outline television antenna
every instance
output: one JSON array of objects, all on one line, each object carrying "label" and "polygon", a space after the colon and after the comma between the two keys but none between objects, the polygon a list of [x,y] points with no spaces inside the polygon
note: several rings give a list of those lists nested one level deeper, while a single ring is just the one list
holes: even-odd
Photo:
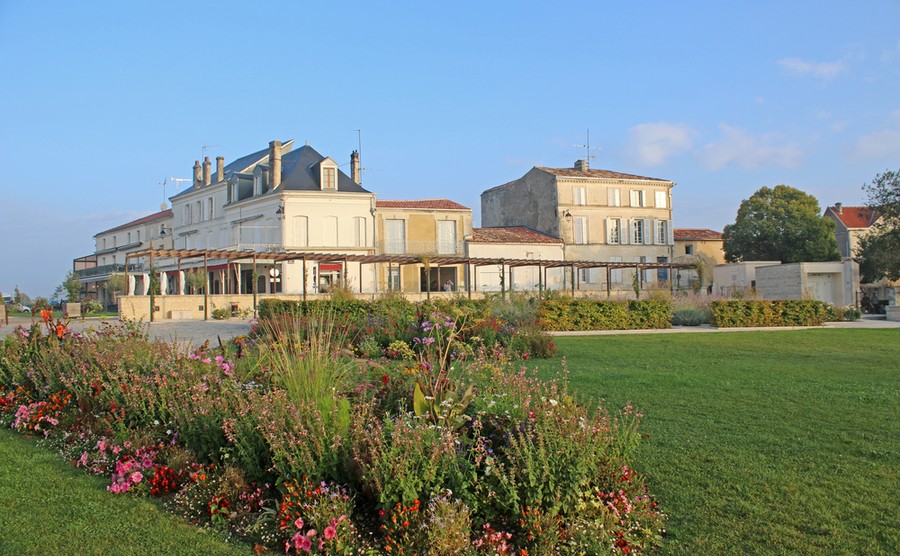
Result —
[{"label": "television antenna", "polygon": [[207,150],[213,147],[218,147],[222,145],[217,144],[215,145],[203,145],[201,151],[201,159],[200,157],[201,163],[205,158],[205,154]]},{"label": "television antenna", "polygon": [[591,130],[587,129],[586,134],[586,143],[582,145],[573,145],[573,147],[585,149],[585,155],[584,159],[590,166],[590,160],[591,160],[597,157],[590,152],[594,149],[598,151],[602,149],[601,147],[590,147],[590,131]]}]

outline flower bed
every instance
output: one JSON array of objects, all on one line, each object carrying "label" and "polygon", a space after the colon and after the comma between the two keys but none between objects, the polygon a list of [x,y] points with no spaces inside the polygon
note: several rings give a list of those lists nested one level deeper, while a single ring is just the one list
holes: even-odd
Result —
[{"label": "flower bed", "polygon": [[295,553],[360,554],[575,554],[648,552],[661,544],[665,518],[649,495],[643,478],[634,470],[640,414],[629,408],[617,415],[579,403],[568,389],[564,376],[547,383],[514,366],[500,343],[462,344],[468,332],[463,320],[436,310],[418,317],[405,359],[352,359],[347,328],[327,314],[262,322],[256,342],[242,337],[229,344],[184,355],[167,344],[149,341],[144,330],[132,324],[110,326],[82,335],[70,333],[63,322],[45,324],[49,335],[36,326],[8,337],[0,348],[0,423],[36,435],[79,467],[110,478],[110,493],[162,497],[168,507],[198,525],[219,529],[260,546]]}]

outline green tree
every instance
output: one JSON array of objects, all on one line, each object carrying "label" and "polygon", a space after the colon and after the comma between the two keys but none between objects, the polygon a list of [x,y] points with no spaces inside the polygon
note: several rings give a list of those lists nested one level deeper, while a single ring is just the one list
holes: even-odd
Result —
[{"label": "green tree", "polygon": [[79,302],[81,297],[81,283],[77,275],[71,270],[67,275],[65,280],[62,284],[63,289],[67,292],[67,301],[73,303]]},{"label": "green tree", "polygon": [[861,238],[859,246],[855,254],[860,265],[862,281],[870,283],[885,278],[893,280],[900,279],[900,216],[900,170],[877,174],[871,183],[863,185],[863,189],[867,196],[867,205],[874,210],[879,218],[877,222],[870,227],[869,233]]},{"label": "green tree", "polygon": [[738,211],[735,223],[725,227],[723,237],[726,259],[730,262],[762,260],[771,260],[785,263],[798,262],[815,262],[841,260],[834,234],[834,223],[821,215],[819,204],[815,197],[789,186],[779,185],[772,188],[764,187],[742,202]]}]

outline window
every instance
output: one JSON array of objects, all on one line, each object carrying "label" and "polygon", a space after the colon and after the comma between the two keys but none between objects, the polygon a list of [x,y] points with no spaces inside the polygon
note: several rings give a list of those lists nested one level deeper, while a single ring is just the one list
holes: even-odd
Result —
[{"label": "window", "polygon": [[354,246],[359,247],[365,247],[367,244],[367,236],[366,229],[367,231],[366,219],[363,217],[354,217]]},{"label": "window", "polygon": [[668,222],[664,220],[656,220],[656,244],[661,245],[666,245],[668,242]]},{"label": "window", "polygon": [[136,240],[139,244],[141,241],[141,232],[142,231],[138,230],[136,232]]},{"label": "window", "polygon": [[293,224],[292,237],[292,245],[296,247],[308,247],[308,220],[306,216],[294,216],[292,220]]},{"label": "window", "polygon": [[328,166],[323,166],[322,169],[321,180],[322,178],[322,189],[329,189],[333,190],[337,188],[336,183],[336,168]]},{"label": "window", "polygon": [[187,204],[189,205],[185,205],[184,210],[184,224],[189,226],[192,222],[191,205]]},{"label": "window", "polygon": [[211,221],[214,217],[214,211],[213,198],[211,197],[207,199],[207,219]]},{"label": "window", "polygon": [[[623,283],[623,273],[621,268],[613,268],[610,272],[610,279],[612,283],[619,284]],[[612,256],[608,259],[612,263],[618,263],[622,262],[622,257],[618,256]]]},{"label": "window", "polygon": [[451,220],[437,221],[437,232],[438,238],[437,250],[438,254],[457,254],[456,226],[456,222]]},{"label": "window", "polygon": [[204,217],[202,200],[198,200],[197,202],[196,200],[196,211],[198,222],[203,221],[203,215]]},{"label": "window", "polygon": [[117,247],[117,237],[114,235],[112,238],[112,247],[115,248]]},{"label": "window", "polygon": [[643,244],[645,239],[644,220],[636,219],[632,221],[631,229],[632,227],[632,244]]},{"label": "window", "polygon": [[611,206],[617,206],[615,207],[621,206],[620,190],[616,188],[610,188],[606,191],[608,191],[608,205]]},{"label": "window", "polygon": [[635,207],[644,207],[644,190],[630,190],[630,206]]},{"label": "window", "polygon": [[574,187],[574,205],[586,205],[586,187]]},{"label": "window", "polygon": [[667,191],[655,191],[655,204],[656,208],[667,208]]},{"label": "window", "polygon": [[127,244],[131,244],[131,232],[128,232],[127,235]]},{"label": "window", "polygon": [[596,269],[588,268],[579,268],[579,283],[595,283],[595,273]]},{"label": "window", "polygon": [[[657,282],[668,282],[669,277],[668,268],[658,268],[657,271]],[[664,256],[657,256],[657,263],[668,263],[668,258]]]},{"label": "window", "polygon": [[621,243],[621,219],[615,218],[607,219],[607,244],[617,244]]},{"label": "window", "polygon": [[405,242],[406,238],[405,231],[405,221],[400,219],[387,219],[384,221],[385,229],[385,243],[384,247],[385,253],[392,254],[400,254],[405,253]]},{"label": "window", "polygon": [[400,282],[400,270],[401,270],[399,266],[395,267],[388,267],[387,284],[387,289],[393,291],[397,291],[401,289]]},{"label": "window", "polygon": [[575,225],[574,232],[574,244],[588,244],[588,223],[586,217],[577,217],[573,220]]},{"label": "window", "polygon": [[694,253],[694,246],[692,245],[686,245],[685,248],[685,254],[688,255],[693,255]]}]

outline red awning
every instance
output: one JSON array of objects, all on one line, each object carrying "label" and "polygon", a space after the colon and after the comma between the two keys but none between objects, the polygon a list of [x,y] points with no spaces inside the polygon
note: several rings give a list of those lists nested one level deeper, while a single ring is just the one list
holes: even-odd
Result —
[{"label": "red awning", "polygon": [[320,263],[319,268],[320,272],[323,271],[341,271],[343,268],[341,263]]}]

